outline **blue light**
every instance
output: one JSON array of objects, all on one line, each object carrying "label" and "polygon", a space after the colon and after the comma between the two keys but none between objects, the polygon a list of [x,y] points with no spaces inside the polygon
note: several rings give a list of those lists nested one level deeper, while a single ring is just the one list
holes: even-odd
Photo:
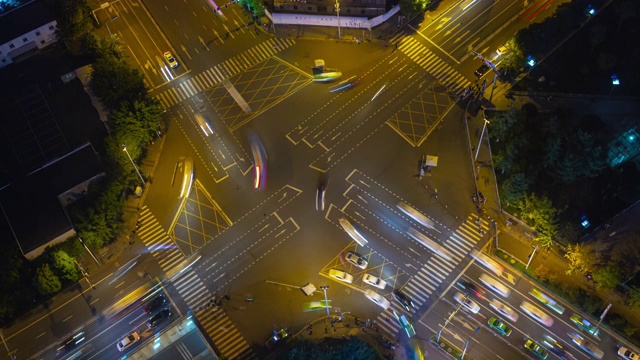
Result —
[{"label": "blue light", "polygon": [[616,76],[615,74],[611,76],[613,86],[614,85],[618,85],[620,84],[620,80],[618,79],[617,74]]},{"label": "blue light", "polygon": [[534,58],[531,55],[527,57],[527,64],[532,67],[535,66],[536,62]]}]

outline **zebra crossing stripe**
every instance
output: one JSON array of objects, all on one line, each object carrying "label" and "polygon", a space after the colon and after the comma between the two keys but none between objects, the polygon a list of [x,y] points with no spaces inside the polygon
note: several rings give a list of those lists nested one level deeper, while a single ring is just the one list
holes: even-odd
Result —
[{"label": "zebra crossing stripe", "polygon": [[[457,242],[453,242],[447,241],[446,244],[447,244],[447,248],[453,253],[454,253],[459,257],[458,261],[464,257],[468,251],[468,249],[461,249],[458,243]],[[448,239],[451,240],[451,239],[452,238]]]},{"label": "zebra crossing stripe", "polygon": [[[425,302],[426,298],[422,297],[423,293],[414,285],[410,282],[409,281],[404,288],[411,295],[412,299],[418,303],[418,306]],[[414,299],[418,299],[417,301]]]},{"label": "zebra crossing stripe", "polygon": [[414,276],[412,280],[413,280],[420,284],[423,288],[428,289],[429,294],[435,290],[435,287],[433,286],[420,276],[420,274],[416,274],[418,275]]},{"label": "zebra crossing stripe", "polygon": [[429,272],[427,267],[423,267],[419,274],[421,273],[423,278],[428,281],[434,285],[434,287],[438,287],[439,286],[441,282],[437,281],[433,276],[431,276],[430,272]]},{"label": "zebra crossing stripe", "polygon": [[434,257],[429,260],[433,263],[439,265],[437,269],[438,270],[443,272],[448,271],[450,272],[455,266],[453,266],[448,262],[438,257]]}]

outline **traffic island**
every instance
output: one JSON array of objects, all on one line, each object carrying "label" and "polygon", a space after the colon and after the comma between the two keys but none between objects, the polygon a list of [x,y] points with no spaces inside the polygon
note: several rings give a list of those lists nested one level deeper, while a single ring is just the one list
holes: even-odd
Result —
[{"label": "traffic island", "polygon": [[[455,359],[463,359],[462,355],[462,351],[457,347],[443,338],[442,337],[438,340],[436,335],[432,335],[429,340],[430,345],[435,348],[436,348],[441,352]],[[465,355],[464,359],[472,360],[472,358],[466,355]]]}]

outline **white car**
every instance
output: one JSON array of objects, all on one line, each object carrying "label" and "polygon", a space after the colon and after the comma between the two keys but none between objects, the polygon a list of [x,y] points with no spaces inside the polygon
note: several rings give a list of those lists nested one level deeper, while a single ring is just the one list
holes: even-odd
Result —
[{"label": "white car", "polygon": [[510,293],[510,289],[508,287],[492,277],[485,274],[482,274],[479,278],[480,281],[483,282],[488,289],[504,297],[508,297]]},{"label": "white car", "polygon": [[384,289],[386,286],[386,282],[383,280],[375,276],[369,274],[365,274],[363,278],[363,282],[367,284],[375,287],[380,289]]},{"label": "white car", "polygon": [[362,269],[364,269],[367,267],[368,263],[363,257],[353,252],[349,251],[345,257],[346,260],[356,266]]},{"label": "white car", "polygon": [[340,270],[335,269],[331,269],[329,272],[329,276],[330,276],[340,281],[347,283],[352,283],[353,281],[353,276],[350,274]]},{"label": "white car", "polygon": [[168,64],[171,68],[176,68],[180,65],[178,63],[171,53],[167,51],[163,55]]},{"label": "white car", "polygon": [[574,333],[567,333],[572,340],[581,350],[594,357],[598,359],[602,359],[605,353],[600,349],[592,342],[586,339],[582,336],[578,334]]},{"label": "white car", "polygon": [[375,292],[375,291],[369,289],[365,291],[364,296],[381,307],[385,310],[389,308],[391,304],[390,303],[387,299]]},{"label": "white car", "polygon": [[344,218],[339,218],[339,222],[342,227],[360,246],[365,246],[368,242],[366,239],[355,226],[352,225],[348,220]]},{"label": "white car", "polygon": [[459,292],[458,292],[454,295],[454,299],[464,307],[473,313],[476,314],[480,311],[480,306],[476,303],[468,296],[466,296]]},{"label": "white car", "polygon": [[433,221],[414,208],[403,202],[397,203],[397,208],[417,222],[426,227],[433,229],[435,229],[435,225]]},{"label": "white car", "polygon": [[140,340],[140,337],[137,332],[134,332],[118,342],[117,345],[118,350],[121,352],[127,349]]},{"label": "white car", "polygon": [[617,353],[620,358],[627,360],[639,360],[640,356],[632,351],[625,347],[620,347]]},{"label": "white car", "polygon": [[525,313],[535,320],[548,327],[552,326],[554,322],[553,318],[552,318],[543,311],[529,302],[523,301],[520,307]]},{"label": "white car", "polygon": [[207,137],[213,134],[213,130],[206,119],[200,114],[195,114],[195,117],[198,124],[202,130],[206,137]]},{"label": "white car", "polygon": [[509,319],[514,322],[519,318],[519,315],[512,309],[506,305],[497,300],[493,300],[488,304],[501,315]]}]

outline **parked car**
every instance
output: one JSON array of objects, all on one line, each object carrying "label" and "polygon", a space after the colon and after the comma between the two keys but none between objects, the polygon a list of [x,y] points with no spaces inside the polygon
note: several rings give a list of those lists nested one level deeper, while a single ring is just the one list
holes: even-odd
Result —
[{"label": "parked car", "polygon": [[165,299],[164,295],[160,294],[151,300],[146,302],[143,306],[146,315],[147,314],[152,314],[156,312],[158,310],[165,307],[166,301],[166,297]]},{"label": "parked car", "polygon": [[459,292],[458,292],[453,296],[454,300],[460,304],[465,308],[475,314],[479,312],[480,308],[481,307],[470,298]]},{"label": "parked car", "polygon": [[367,267],[368,263],[362,256],[353,252],[349,251],[346,255],[345,258],[347,261],[358,267],[362,269],[364,269]]},{"label": "parked car", "polygon": [[499,333],[503,335],[508,336],[512,333],[512,329],[508,326],[501,320],[494,317],[493,317],[488,320],[488,325]]},{"label": "parked car", "polygon": [[524,345],[525,348],[530,351],[534,354],[541,359],[546,359],[548,356],[548,352],[541,346],[537,343],[531,339],[527,339]]},{"label": "parked car", "polygon": [[413,302],[412,302],[411,298],[406,295],[398,290],[395,290],[392,294],[395,299],[399,302],[400,302],[403,307],[408,311],[410,311],[414,306]]},{"label": "parked car", "polygon": [[152,329],[153,328],[157,327],[159,323],[168,318],[172,315],[171,311],[169,308],[165,308],[150,318],[147,323],[148,328]]},{"label": "parked car", "polygon": [[331,269],[329,272],[329,276],[330,276],[340,281],[348,283],[352,283],[353,281],[353,276],[350,274],[340,270],[335,269]]},{"label": "parked car", "polygon": [[381,307],[386,310],[390,307],[390,302],[385,298],[374,291],[369,289],[367,289],[364,294],[364,296]]},{"label": "parked car", "polygon": [[386,286],[386,282],[383,280],[375,276],[369,274],[365,274],[363,278],[363,282],[367,284],[375,287],[380,289],[384,289]]},{"label": "parked car", "polygon": [[136,332],[134,332],[129,335],[123,339],[118,342],[117,345],[118,350],[122,352],[123,351],[129,348],[134,345],[134,344],[140,340],[140,335]]},{"label": "parked car", "polygon": [[178,63],[171,53],[171,52],[166,51],[163,55],[168,65],[172,68],[176,68],[180,65]]}]

